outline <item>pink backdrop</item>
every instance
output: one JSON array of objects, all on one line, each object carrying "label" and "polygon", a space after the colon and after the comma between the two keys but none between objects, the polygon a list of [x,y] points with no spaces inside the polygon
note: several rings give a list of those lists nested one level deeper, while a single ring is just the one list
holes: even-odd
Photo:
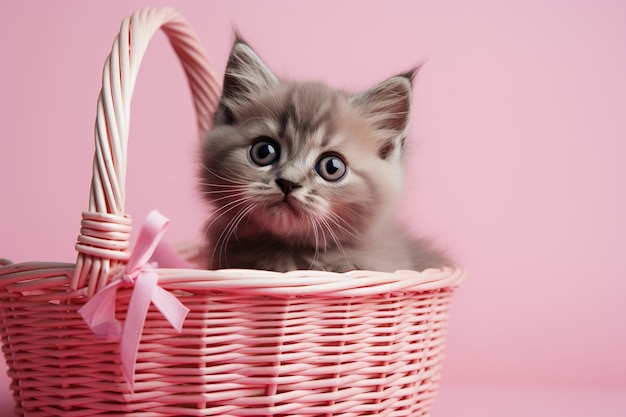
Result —
[{"label": "pink backdrop", "polygon": [[[0,36],[0,256],[18,261],[39,260],[74,261],[73,247],[82,210],[86,208],[93,143],[93,124],[102,66],[123,17],[145,5],[170,5],[182,12],[197,31],[220,74],[231,44],[232,25],[237,26],[277,73],[296,78],[319,78],[340,87],[359,89],[427,60],[416,82],[411,143],[411,181],[402,214],[414,228],[436,237],[470,270],[470,277],[455,299],[441,394],[432,417],[463,416],[534,415],[626,415],[626,76],[626,7],[618,1],[476,1],[471,5],[442,1],[317,1],[313,2],[191,1],[10,2],[2,0]],[[127,210],[138,221],[155,207],[174,220],[167,237],[172,243],[196,236],[203,222],[203,209],[194,190],[195,122],[184,76],[162,34],[157,35],[145,57],[133,101]],[[9,407],[8,380],[1,375],[0,403]]]}]

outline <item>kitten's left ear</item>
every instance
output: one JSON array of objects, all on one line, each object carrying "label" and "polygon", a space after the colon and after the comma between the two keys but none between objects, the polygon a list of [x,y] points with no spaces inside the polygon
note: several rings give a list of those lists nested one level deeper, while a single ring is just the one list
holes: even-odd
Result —
[{"label": "kitten's left ear", "polygon": [[366,118],[370,120],[373,126],[378,132],[382,140],[379,151],[379,155],[382,159],[386,159],[398,150],[402,150],[408,127],[412,94],[412,82],[417,70],[413,70],[404,74],[392,77],[361,93],[355,95],[350,98],[351,103],[361,110]]}]

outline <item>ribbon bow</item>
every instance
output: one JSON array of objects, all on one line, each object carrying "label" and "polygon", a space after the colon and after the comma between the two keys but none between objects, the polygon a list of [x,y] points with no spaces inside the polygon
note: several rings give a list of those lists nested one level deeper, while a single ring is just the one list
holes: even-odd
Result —
[{"label": "ribbon bow", "polygon": [[[92,331],[97,335],[114,341],[121,337],[120,346],[121,361],[124,375],[132,391],[134,387],[134,381],[136,362],[140,340],[150,303],[151,301],[168,321],[175,330],[180,333],[184,321],[189,309],[182,304],[177,298],[158,285],[158,276],[152,265],[147,263],[163,235],[168,224],[169,220],[154,209],[148,215],[140,230],[134,250],[121,277],[111,282],[96,294],[82,307],[78,311]],[[123,328],[115,318],[115,306],[117,290],[121,286],[134,286]]]}]

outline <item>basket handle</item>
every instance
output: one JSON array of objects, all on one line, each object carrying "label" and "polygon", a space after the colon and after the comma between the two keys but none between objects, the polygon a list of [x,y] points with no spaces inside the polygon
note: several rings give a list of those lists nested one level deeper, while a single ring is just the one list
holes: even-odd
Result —
[{"label": "basket handle", "polygon": [[200,135],[204,135],[210,128],[221,90],[210,63],[197,37],[185,19],[175,10],[168,8],[145,8],[135,12],[122,22],[120,31],[114,42],[111,52],[104,64],[102,87],[98,100],[95,128],[95,153],[88,211],[83,212],[80,232],[76,246],[78,256],[71,286],[73,290],[87,287],[87,295],[92,295],[107,284],[111,269],[128,261],[129,255],[128,249],[131,226],[130,216],[124,212],[128,140],[131,98],[142,58],[149,42],[158,29],[163,29],[182,64],[192,93]]}]

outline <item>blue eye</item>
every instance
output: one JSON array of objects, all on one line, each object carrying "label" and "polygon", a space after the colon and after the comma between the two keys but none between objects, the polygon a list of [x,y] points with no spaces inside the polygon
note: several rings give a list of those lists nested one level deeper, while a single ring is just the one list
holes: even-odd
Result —
[{"label": "blue eye", "polygon": [[337,181],[341,179],[346,175],[347,169],[346,164],[342,158],[338,156],[333,154],[329,154],[324,156],[318,160],[315,168],[317,173],[324,179],[331,182]]},{"label": "blue eye", "polygon": [[268,137],[261,137],[250,147],[250,157],[254,163],[260,166],[266,166],[272,164],[277,161],[280,155],[280,148],[274,140]]}]

